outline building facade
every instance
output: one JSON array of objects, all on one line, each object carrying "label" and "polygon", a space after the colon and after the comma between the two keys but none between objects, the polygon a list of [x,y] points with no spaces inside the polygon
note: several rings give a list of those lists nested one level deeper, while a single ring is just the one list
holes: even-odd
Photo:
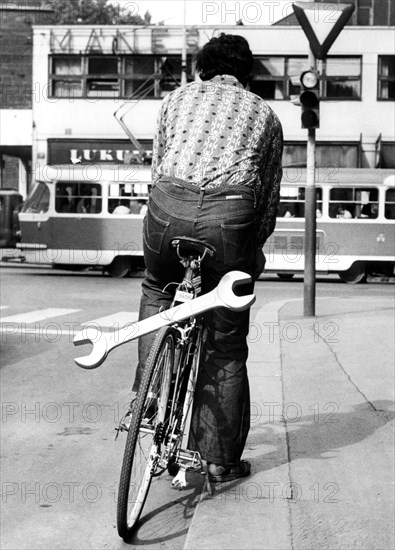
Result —
[{"label": "building facade", "polygon": [[[351,18],[350,25],[366,26],[395,26],[395,5],[393,0],[351,0],[351,2],[355,8]],[[344,3],[343,0],[332,0],[331,4],[333,5]],[[327,0],[314,0],[318,3],[328,3]]]},{"label": "building facade", "polygon": [[0,0],[0,24],[1,28],[0,39],[0,186],[19,189],[25,196],[31,171],[32,151],[32,90],[33,92],[32,80],[33,24],[50,24],[52,19],[52,11],[48,3],[37,0],[24,0],[24,2],[16,2]]},{"label": "building facade", "polygon": [[[227,27],[197,26],[187,28],[185,35],[181,26],[138,26],[34,25],[32,36],[33,49],[31,82],[3,88],[1,119],[0,152],[23,152],[27,160],[22,161],[22,175],[18,180],[23,195],[43,165],[61,163],[133,162],[140,147],[151,151],[157,115],[161,99],[181,83],[182,51],[187,53],[187,81],[194,81],[193,56],[208,39],[221,31],[243,35],[249,42],[255,58],[255,75],[251,90],[267,100],[283,123],[285,141],[284,166],[306,166],[306,130],[302,130],[298,102],[301,72],[308,68],[307,56],[308,44],[301,27],[284,23],[284,25]],[[394,122],[395,112],[395,72],[394,27],[349,25],[345,27],[330,50],[327,59],[319,62],[321,103],[320,112],[320,128],[317,132],[317,165],[328,167],[395,167],[395,149]],[[13,106],[19,95],[22,102]],[[31,170],[31,178],[25,176]],[[27,80],[28,67],[24,73]]]},{"label": "building facade", "polygon": [[[395,26],[395,3],[391,0],[348,0],[347,4],[354,4],[354,10],[347,25],[366,26]],[[275,23],[275,25],[299,25],[296,16],[292,13]],[[316,4],[325,4],[335,12],[338,4],[344,4],[344,0],[332,0],[330,3],[326,0],[314,0]]]},{"label": "building facade", "polygon": [[[119,117],[144,148],[151,149],[157,115],[161,99],[181,82],[182,27],[67,27],[35,26],[34,33],[33,79],[35,85],[33,108],[33,163],[38,165],[62,162],[123,162],[131,158],[135,148],[120,124]],[[319,166],[340,167],[394,167],[392,155],[394,146],[395,57],[393,47],[393,27],[350,27],[343,30],[324,61],[318,61],[321,89],[320,128],[317,132],[317,162]],[[255,58],[255,75],[251,90],[267,100],[283,123],[285,142],[284,165],[304,166],[306,158],[306,131],[301,129],[300,108],[297,104],[300,87],[299,79],[301,72],[307,68],[307,41],[300,27],[284,26],[252,27],[238,26],[225,31],[244,35],[249,42]],[[187,51],[187,81],[193,81],[193,54],[219,29],[205,26],[188,29],[186,37]]]}]

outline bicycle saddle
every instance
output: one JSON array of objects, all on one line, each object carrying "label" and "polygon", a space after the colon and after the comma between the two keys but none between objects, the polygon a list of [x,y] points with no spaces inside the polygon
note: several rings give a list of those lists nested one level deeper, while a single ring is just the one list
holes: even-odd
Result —
[{"label": "bicycle saddle", "polygon": [[173,238],[170,242],[171,246],[178,249],[181,256],[192,256],[197,255],[201,256],[206,253],[213,257],[216,253],[216,250],[214,246],[208,243],[201,240],[189,237],[183,236]]}]

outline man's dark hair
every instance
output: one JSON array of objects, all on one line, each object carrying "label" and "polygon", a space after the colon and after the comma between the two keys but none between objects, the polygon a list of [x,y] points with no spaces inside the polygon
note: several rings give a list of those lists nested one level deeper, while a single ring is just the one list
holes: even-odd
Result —
[{"label": "man's dark hair", "polygon": [[199,52],[196,58],[196,68],[200,77],[203,81],[212,79],[214,76],[226,74],[235,76],[245,87],[251,78],[253,66],[253,56],[246,39],[241,36],[222,33],[217,37],[212,38]]}]

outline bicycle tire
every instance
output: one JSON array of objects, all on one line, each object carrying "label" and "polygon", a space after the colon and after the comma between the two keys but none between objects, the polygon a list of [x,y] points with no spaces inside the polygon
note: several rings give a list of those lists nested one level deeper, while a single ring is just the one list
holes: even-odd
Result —
[{"label": "bicycle tire", "polygon": [[117,514],[117,527],[120,537],[125,538],[129,537],[134,530],[140,517],[150,489],[152,478],[155,474],[158,467],[157,463],[161,445],[160,434],[168,407],[175,356],[177,330],[168,326],[161,329],[157,334],[146,364],[139,392],[133,408],[132,418],[127,437],[121,471],[118,495]]}]

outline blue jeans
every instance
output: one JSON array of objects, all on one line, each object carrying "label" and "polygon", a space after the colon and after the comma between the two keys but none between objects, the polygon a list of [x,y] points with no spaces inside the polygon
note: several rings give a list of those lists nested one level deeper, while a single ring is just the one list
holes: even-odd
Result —
[{"label": "blue jeans", "polygon": [[[213,245],[217,252],[214,258],[206,256],[202,264],[202,294],[214,289],[224,274],[235,269],[254,274],[257,239],[255,196],[253,190],[244,188],[231,188],[219,191],[211,190],[203,191],[179,180],[170,181],[163,179],[154,187],[150,196],[148,211],[144,221],[143,239],[146,270],[143,282],[139,318],[144,319],[157,313],[160,307],[169,308],[177,282],[182,280],[184,269],[170,244],[171,239],[177,236],[187,236],[203,240]],[[224,308],[218,308],[205,313],[207,333],[203,346],[193,409],[189,448],[199,451],[203,459],[217,464],[238,465],[242,454],[250,425],[250,401],[246,362],[248,353],[247,338],[249,327],[249,310],[242,312],[234,312]],[[133,390],[138,390],[143,369],[155,336],[154,333],[139,339],[139,363]],[[251,293],[254,287],[252,282],[245,289],[245,293]]]}]

